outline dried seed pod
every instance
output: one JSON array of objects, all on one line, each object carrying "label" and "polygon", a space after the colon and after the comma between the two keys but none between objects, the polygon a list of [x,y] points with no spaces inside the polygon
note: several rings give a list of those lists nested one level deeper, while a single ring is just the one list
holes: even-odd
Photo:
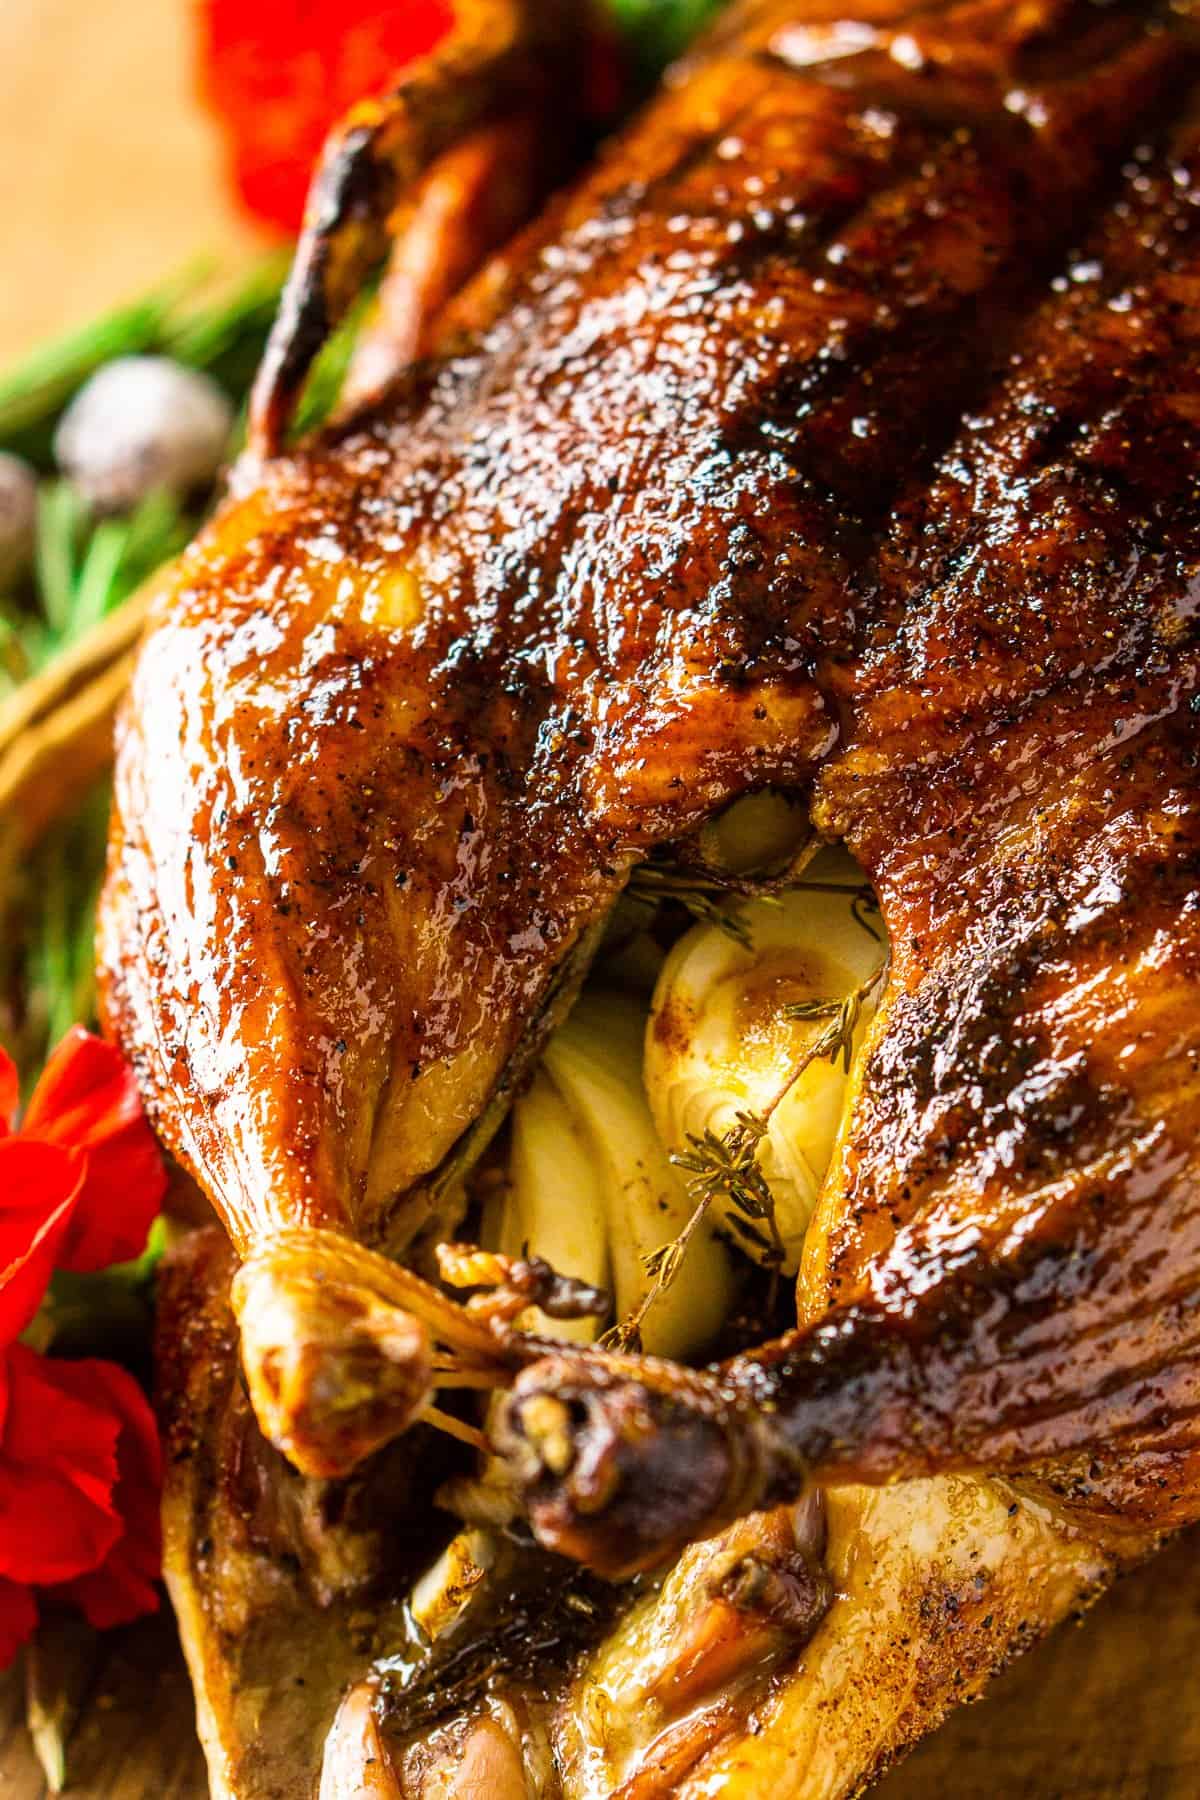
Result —
[{"label": "dried seed pod", "polygon": [[164,489],[181,496],[212,481],[227,450],[233,423],[233,409],[222,389],[208,376],[162,357],[137,356],[119,358],[101,368],[80,390],[60,421],[54,440],[55,457],[92,506],[102,512],[127,511],[153,491]]},{"label": "dried seed pod", "polygon": [[30,563],[34,550],[37,504],[37,485],[35,473],[23,460],[0,451],[0,586],[7,586],[21,575]]}]

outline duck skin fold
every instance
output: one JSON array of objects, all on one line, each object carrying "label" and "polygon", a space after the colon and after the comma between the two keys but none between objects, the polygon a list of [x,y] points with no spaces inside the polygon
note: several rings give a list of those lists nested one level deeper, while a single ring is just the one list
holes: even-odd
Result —
[{"label": "duck skin fold", "polygon": [[850,845],[878,892],[893,964],[800,1274],[798,1330],[716,1371],[531,1345],[495,1433],[544,1544],[617,1574],[805,1487],[983,1468],[1014,1473],[1085,1514],[1155,1533],[1196,1517],[1200,852],[1196,620],[1200,115],[1192,8],[1078,4],[810,7],[737,5],[598,166],[448,308],[435,353],[349,420],[297,449],[283,441],[298,381],[370,259],[401,186],[482,119],[547,103],[534,71],[569,66],[571,30],[554,7],[467,9],[453,49],[330,149],[256,406],[254,442],[231,499],[163,583],[119,733],[116,803],[100,937],[103,1007],[165,1141],[206,1188],[245,1262],[236,1286],[249,1388],[265,1431],[308,1475],[340,1475],[406,1424],[428,1397],[428,1323],[450,1305],[402,1286],[395,1264],[571,992],[596,930],[637,862],[764,785],[808,793],[819,832]]}]

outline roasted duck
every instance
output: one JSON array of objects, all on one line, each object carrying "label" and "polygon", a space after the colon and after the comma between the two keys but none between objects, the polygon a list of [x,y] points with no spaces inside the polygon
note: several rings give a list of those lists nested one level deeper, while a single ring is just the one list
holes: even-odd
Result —
[{"label": "roasted duck", "polygon": [[[848,19],[837,7],[743,0],[677,71],[662,96],[538,222],[438,312],[429,354],[315,442],[288,443],[296,394],[321,342],[385,247],[398,197],[463,136],[499,120],[544,119],[575,53],[570,5],[469,5],[451,50],[334,140],[319,177],[234,492],[153,605],[120,738],[109,878],[100,935],[107,1024],[137,1067],[165,1141],[212,1198],[243,1263],[232,1287],[250,1396],[265,1434],[310,1481],[348,1478],[416,1419],[455,1367],[467,1387],[512,1387],[491,1412],[492,1442],[542,1544],[609,1576],[655,1566],[718,1531],[779,1530],[777,1509],[848,1485],[919,1481],[887,1501],[856,1485],[843,1504],[886,1537],[953,1492],[975,1519],[1037,1518],[1028,1539],[995,1555],[1009,1602],[985,1615],[972,1682],[1103,1574],[1197,1514],[1200,43],[1191,6],[952,0],[926,7],[863,1]],[[568,1012],[615,905],[640,865],[687,859],[711,822],[743,796],[771,789],[802,801],[817,836],[851,849],[872,885],[892,954],[865,1043],[854,1060],[849,1111],[804,1241],[796,1325],[765,1345],[703,1370],[626,1349],[555,1345],[404,1267],[458,1229],[468,1177]],[[542,1774],[517,1759],[529,1792],[719,1792],[721,1755],[752,1792],[845,1793],[951,1701],[943,1674],[919,1704],[872,1717],[841,1762],[788,1765],[813,1690],[787,1684],[761,1737],[745,1739],[746,1709],[611,1763],[588,1740],[587,1705],[569,1697],[557,1727],[494,1727],[548,1746]],[[732,1658],[775,1686],[810,1639],[808,1668],[845,1641],[802,1575],[767,1554],[765,1619],[793,1623]],[[378,1683],[347,1700],[339,1756],[377,1727]],[[422,1786],[426,1745],[379,1792],[443,1792]],[[930,1567],[943,1566],[947,1535],[931,1527]]]}]

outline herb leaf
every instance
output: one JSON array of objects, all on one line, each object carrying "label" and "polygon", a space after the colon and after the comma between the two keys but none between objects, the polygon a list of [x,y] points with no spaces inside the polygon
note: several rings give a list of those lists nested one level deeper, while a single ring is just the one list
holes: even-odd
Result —
[{"label": "herb leaf", "polygon": [[648,84],[656,79],[665,65],[681,52],[692,38],[720,9],[725,0],[608,0],[609,9],[634,52],[640,78]]},{"label": "herb leaf", "polygon": [[736,912],[719,903],[711,884],[671,866],[648,863],[635,867],[625,891],[625,898],[654,909],[667,900],[681,905],[696,922],[714,925],[746,950],[753,950],[753,943],[749,927]]}]

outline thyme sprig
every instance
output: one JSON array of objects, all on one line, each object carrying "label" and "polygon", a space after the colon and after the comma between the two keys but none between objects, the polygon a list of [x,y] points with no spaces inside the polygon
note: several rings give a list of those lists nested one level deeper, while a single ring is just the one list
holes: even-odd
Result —
[{"label": "thyme sprig", "polygon": [[717,927],[748,952],[754,948],[749,926],[738,914],[720,903],[718,896],[725,891],[716,882],[670,865],[647,863],[635,868],[625,891],[625,898],[656,910],[664,901],[673,901],[684,908],[695,921]]},{"label": "thyme sprig", "polygon": [[636,866],[632,873],[624,895],[636,903],[655,908],[669,900],[682,907],[697,921],[714,925],[749,952],[755,949],[750,925],[741,913],[730,909],[741,899],[779,905],[787,892],[802,891],[849,895],[852,919],[874,942],[884,943],[878,900],[869,883],[808,878],[799,872],[818,845],[812,835],[801,844],[782,868],[762,875],[720,871],[704,863],[652,860]]},{"label": "thyme sprig", "polygon": [[679,1276],[690,1243],[715,1203],[725,1202],[730,1226],[758,1247],[772,1272],[771,1305],[786,1252],[778,1224],[774,1199],[759,1160],[760,1148],[769,1131],[772,1117],[806,1071],[818,1061],[842,1062],[847,1074],[851,1066],[855,1034],[864,1009],[882,988],[890,964],[886,957],[872,975],[842,998],[820,997],[787,1005],[782,1015],[793,1020],[829,1022],[792,1065],[784,1082],[761,1112],[741,1111],[725,1133],[688,1134],[686,1150],[671,1154],[671,1163],[689,1175],[688,1190],[694,1208],[678,1235],[643,1259],[652,1283],[632,1314],[606,1334],[604,1345],[630,1352],[641,1347],[641,1327],[649,1311]]},{"label": "thyme sprig", "polygon": [[865,1004],[878,987],[884,973],[882,964],[872,977],[840,1000],[819,1000],[788,1003],[783,1009],[783,1017],[797,1021],[829,1020],[826,1028],[810,1047],[782,1090],[774,1097],[768,1110],[768,1118],[807,1068],[815,1061],[826,1059],[836,1064],[841,1058],[845,1074],[850,1073],[854,1035]]},{"label": "thyme sprig", "polygon": [[737,1113],[735,1124],[720,1136],[708,1129],[702,1135],[690,1134],[688,1140],[689,1149],[672,1155],[673,1164],[689,1174],[688,1190],[695,1203],[706,1208],[722,1198],[729,1202],[739,1220],[749,1222],[748,1236],[767,1246],[769,1260],[776,1269],[781,1266],[787,1253],[778,1225],[774,1198],[759,1162],[759,1148],[769,1129],[770,1113],[756,1113],[746,1110]]},{"label": "thyme sprig", "polygon": [[702,1135],[688,1134],[688,1150],[671,1155],[671,1162],[690,1176],[686,1189],[694,1207],[678,1235],[643,1258],[643,1265],[652,1283],[633,1312],[610,1330],[603,1341],[605,1346],[631,1353],[641,1349],[641,1330],[648,1313],[678,1277],[693,1238],[714,1204],[723,1199],[731,1207],[730,1224],[761,1251],[772,1272],[771,1304],[786,1250],[778,1225],[774,1200],[758,1159],[759,1146],[769,1127],[768,1117],[745,1110],[737,1114],[735,1124],[720,1137],[709,1128]]}]

